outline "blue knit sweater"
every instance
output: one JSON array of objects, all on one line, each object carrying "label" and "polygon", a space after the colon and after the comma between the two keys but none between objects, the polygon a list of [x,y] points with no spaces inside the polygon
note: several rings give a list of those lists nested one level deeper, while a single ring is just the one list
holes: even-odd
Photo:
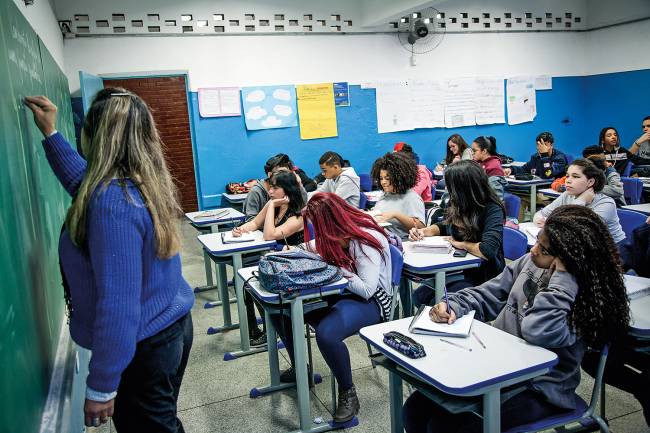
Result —
[{"label": "blue knit sweater", "polygon": [[[108,394],[117,390],[122,373],[131,361],[136,349],[136,343],[161,331],[188,313],[194,302],[192,290],[182,276],[180,256],[176,255],[169,259],[159,259],[156,255],[155,238],[151,216],[137,187],[129,180],[123,185],[113,179],[106,189],[98,188],[93,195],[87,210],[87,253],[74,245],[66,230],[62,234],[59,244],[60,259],[71,293],[73,312],[70,322],[71,336],[77,344],[92,351],[87,384],[90,389]],[[46,155],[54,172],[68,193],[75,194],[86,171],[86,162],[70,145],[59,132],[42,141]]]}]

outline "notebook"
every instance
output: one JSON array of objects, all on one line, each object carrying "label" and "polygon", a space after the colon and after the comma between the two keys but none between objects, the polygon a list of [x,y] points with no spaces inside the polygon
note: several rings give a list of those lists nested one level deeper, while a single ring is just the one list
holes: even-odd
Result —
[{"label": "notebook", "polygon": [[424,239],[417,241],[413,241],[410,245],[410,250],[413,252],[431,253],[438,254],[449,254],[452,250],[452,246],[450,242],[441,237],[437,236],[431,237],[425,237]]},{"label": "notebook", "polygon": [[231,231],[226,232],[222,232],[221,235],[222,244],[235,243],[251,242],[256,240],[253,232],[244,233],[241,236],[235,237]]},{"label": "notebook", "polygon": [[625,282],[627,294],[629,299],[631,300],[639,298],[644,297],[650,294],[650,286],[645,278],[637,277],[636,276],[624,275]]},{"label": "notebook", "polygon": [[456,320],[453,324],[433,322],[429,316],[429,311],[433,307],[421,305],[409,326],[409,332],[416,334],[421,334],[452,337],[468,337],[471,329],[475,312],[474,310]]},{"label": "notebook", "polygon": [[229,213],[229,209],[221,209],[219,210],[212,210],[200,212],[194,215],[194,219],[202,219],[215,218],[224,217],[228,215]]}]

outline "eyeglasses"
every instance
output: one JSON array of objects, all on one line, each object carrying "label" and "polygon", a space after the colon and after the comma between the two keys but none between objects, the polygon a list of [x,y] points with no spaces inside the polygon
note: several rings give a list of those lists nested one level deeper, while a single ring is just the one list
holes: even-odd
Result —
[{"label": "eyeglasses", "polygon": [[546,248],[541,242],[538,235],[536,242],[536,244],[539,248],[541,255],[546,256],[554,256],[554,254],[551,250]]}]

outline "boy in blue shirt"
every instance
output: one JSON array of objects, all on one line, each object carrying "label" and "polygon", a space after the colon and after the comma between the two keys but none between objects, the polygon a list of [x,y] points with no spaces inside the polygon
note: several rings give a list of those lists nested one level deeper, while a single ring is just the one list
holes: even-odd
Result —
[{"label": "boy in blue shirt", "polygon": [[553,135],[549,132],[541,132],[536,139],[536,144],[537,152],[530,156],[530,160],[521,167],[513,167],[504,169],[506,175],[521,173],[529,173],[544,179],[553,179],[561,177],[565,175],[568,163],[566,155],[562,152],[554,148],[554,140]]}]

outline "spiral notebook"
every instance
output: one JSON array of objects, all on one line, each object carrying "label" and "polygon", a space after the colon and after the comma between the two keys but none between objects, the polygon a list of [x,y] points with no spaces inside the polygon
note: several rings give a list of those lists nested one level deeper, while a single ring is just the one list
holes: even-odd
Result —
[{"label": "spiral notebook", "polygon": [[221,232],[221,239],[223,244],[234,243],[239,243],[250,242],[255,241],[255,237],[253,232],[244,233],[237,237],[235,237],[231,231],[226,232]]},{"label": "spiral notebook", "polygon": [[468,337],[472,326],[475,311],[473,310],[462,317],[456,320],[453,324],[433,322],[429,316],[429,311],[433,307],[421,305],[413,318],[409,326],[409,332],[416,334],[421,334],[452,337]]}]

